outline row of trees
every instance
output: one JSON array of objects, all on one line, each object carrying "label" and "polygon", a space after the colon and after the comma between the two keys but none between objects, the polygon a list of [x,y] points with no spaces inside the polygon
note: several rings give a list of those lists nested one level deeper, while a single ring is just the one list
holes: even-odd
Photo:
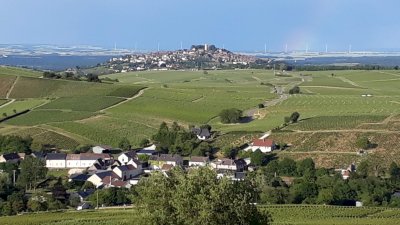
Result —
[{"label": "row of trees", "polygon": [[367,162],[364,162],[359,165],[356,172],[352,172],[348,180],[344,180],[340,174],[334,171],[326,169],[316,169],[312,159],[306,159],[297,162],[291,159],[286,158],[280,161],[274,160],[268,163],[266,167],[262,167],[256,172],[250,174],[250,178],[256,185],[259,195],[258,203],[269,204],[286,204],[290,203],[299,204],[321,204],[344,205],[354,205],[356,201],[362,201],[365,206],[381,206],[400,207],[400,198],[393,195],[394,192],[400,188],[400,168],[393,162],[389,170],[390,178],[384,178],[373,176],[369,173],[369,167]]},{"label": "row of trees", "polygon": [[26,137],[24,138],[19,136],[7,135],[4,136],[0,135],[0,153],[10,153],[14,152],[30,154],[31,152],[31,146],[33,139],[30,137]]}]

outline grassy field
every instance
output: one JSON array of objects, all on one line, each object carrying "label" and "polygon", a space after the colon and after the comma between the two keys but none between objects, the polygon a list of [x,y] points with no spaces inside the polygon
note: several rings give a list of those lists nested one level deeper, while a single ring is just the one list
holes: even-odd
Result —
[{"label": "grassy field", "polygon": [[[273,225],[327,225],[372,225],[376,224],[397,225],[400,218],[400,210],[388,208],[363,208],[345,207],[321,206],[281,205],[272,205],[270,206],[259,206],[260,210],[269,213],[273,221]],[[68,225],[72,224],[91,225],[95,224],[100,225],[106,224],[113,225],[144,224],[139,220],[138,209],[108,209],[106,210],[77,212],[77,211],[60,212],[48,213],[30,214],[20,216],[4,217],[0,217],[0,223],[4,225],[20,225],[24,224],[35,225],[48,225],[53,224]]]}]

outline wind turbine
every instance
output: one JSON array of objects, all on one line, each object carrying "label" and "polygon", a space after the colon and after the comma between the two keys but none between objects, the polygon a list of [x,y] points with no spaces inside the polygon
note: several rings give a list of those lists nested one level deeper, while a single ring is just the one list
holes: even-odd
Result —
[{"label": "wind turbine", "polygon": [[288,51],[288,44],[286,42],[285,49],[285,53],[289,52]]},{"label": "wind turbine", "polygon": [[268,53],[267,52],[267,44],[265,42],[264,47],[264,54]]},{"label": "wind turbine", "polygon": [[326,44],[325,47],[325,53],[328,53],[328,44]]}]

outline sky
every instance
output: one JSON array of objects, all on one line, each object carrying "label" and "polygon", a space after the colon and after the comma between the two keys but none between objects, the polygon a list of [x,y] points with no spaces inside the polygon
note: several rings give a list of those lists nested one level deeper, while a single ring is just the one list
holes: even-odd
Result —
[{"label": "sky", "polygon": [[353,51],[400,49],[400,0],[395,0],[0,0],[0,44],[49,44],[69,46],[74,45],[89,45],[113,48],[116,42],[117,48],[156,50],[159,44],[161,50],[179,49],[182,43],[184,48],[188,48],[193,44],[202,44],[207,43],[235,51],[264,51],[265,45],[268,51],[283,51],[287,43],[288,50],[304,50],[308,47],[310,51],[324,51],[327,44],[329,51],[347,50],[351,44]]}]

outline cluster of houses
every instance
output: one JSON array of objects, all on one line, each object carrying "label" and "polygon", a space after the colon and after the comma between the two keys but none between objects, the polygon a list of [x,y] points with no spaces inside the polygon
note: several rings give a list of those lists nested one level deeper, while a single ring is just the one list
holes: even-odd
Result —
[{"label": "cluster of houses", "polygon": [[116,72],[120,72],[139,71],[151,69],[162,69],[166,70],[171,69],[186,69],[186,65],[192,62],[204,61],[217,64],[224,63],[248,65],[248,64],[257,60],[255,57],[243,55],[235,54],[225,49],[217,48],[213,45],[204,44],[206,45],[194,45],[189,49],[183,49],[176,51],[167,51],[159,52],[161,51],[145,54],[138,54],[128,55],[121,57],[115,57],[110,59],[107,65],[108,68],[113,70]]}]

